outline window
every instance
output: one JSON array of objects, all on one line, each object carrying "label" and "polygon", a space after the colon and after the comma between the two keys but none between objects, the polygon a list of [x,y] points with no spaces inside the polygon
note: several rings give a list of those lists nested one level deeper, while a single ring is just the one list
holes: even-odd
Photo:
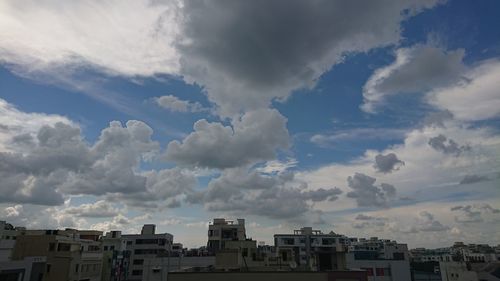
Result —
[{"label": "window", "polygon": [[294,239],[292,238],[282,238],[282,240],[283,244],[288,245],[294,245]]},{"label": "window", "polygon": [[59,243],[57,247],[57,251],[63,252],[70,251],[70,244],[66,243]]},{"label": "window", "polygon": [[79,264],[76,264],[75,267],[75,273],[78,273],[79,269]]},{"label": "window", "polygon": [[47,264],[46,267],[46,272],[49,273],[51,269],[51,264]]},{"label": "window", "polygon": [[158,249],[136,249],[135,251],[134,249],[134,254],[140,255],[151,254],[158,254]]},{"label": "window", "polygon": [[127,241],[127,245],[132,245],[133,241]]},{"label": "window", "polygon": [[323,238],[322,241],[323,245],[331,245],[335,244],[335,238]]},{"label": "window", "polygon": [[112,251],[116,248],[114,246],[110,246],[110,250]]},{"label": "window", "polygon": [[384,268],[376,268],[376,276],[384,276]]},{"label": "window", "polygon": [[384,268],[384,276],[391,276],[392,275],[391,270],[390,268]]},{"label": "window", "polygon": [[54,251],[55,249],[55,243],[49,243],[49,251]]},{"label": "window", "polygon": [[373,268],[360,268],[363,270],[367,271],[367,275],[369,276],[373,276]]},{"label": "window", "polygon": [[396,260],[403,260],[405,259],[404,254],[405,253],[393,253],[393,259]]},{"label": "window", "polygon": [[144,260],[142,259],[134,259],[133,262],[134,265],[142,265],[144,262]]},{"label": "window", "polygon": [[143,272],[142,270],[133,270],[132,273],[132,275],[137,276],[142,276]]},{"label": "window", "polygon": [[211,237],[213,236],[213,230],[209,230],[208,232],[208,236]]},{"label": "window", "polygon": [[242,251],[242,255],[243,257],[247,257],[248,255],[248,248],[243,248]]},{"label": "window", "polygon": [[136,239],[136,243],[137,245],[146,244],[158,244],[158,239]]},{"label": "window", "polygon": [[108,250],[108,246],[104,246],[104,251],[107,251]]}]

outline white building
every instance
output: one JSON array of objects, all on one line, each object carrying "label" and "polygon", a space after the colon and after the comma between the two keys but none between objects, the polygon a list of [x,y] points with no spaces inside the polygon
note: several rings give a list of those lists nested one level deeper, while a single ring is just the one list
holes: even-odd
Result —
[{"label": "white building", "polygon": [[376,237],[368,239],[350,239],[350,244],[346,256],[347,268],[352,269],[365,269],[368,273],[368,281],[410,281],[411,279],[408,249],[406,244],[400,244],[395,241],[387,240],[381,240]]},{"label": "white building", "polygon": [[22,260],[8,261],[0,261],[0,280],[12,280],[23,281],[42,280],[45,272],[46,266],[46,257],[39,256],[41,257],[27,257]]},{"label": "white building", "polygon": [[294,230],[294,234],[274,234],[274,241],[277,255],[281,262],[288,264],[292,267],[299,267],[308,270],[326,270],[341,269],[345,268],[345,253],[348,242],[348,238],[342,235],[339,235],[332,232],[328,233],[323,233],[319,230],[314,230],[310,227],[304,227],[299,230]]},{"label": "white building", "polygon": [[128,267],[128,271],[127,280],[142,280],[144,276],[150,274],[144,270],[155,270],[145,262],[155,258],[168,257],[172,251],[173,235],[168,233],[156,234],[155,231],[155,225],[148,224],[150,225],[144,225],[140,234],[124,235],[120,235],[126,244],[126,250],[130,252],[130,263]]},{"label": "white building", "polygon": [[5,221],[0,221],[0,262],[5,261],[11,260],[12,254],[15,244],[17,236],[21,234],[25,231],[25,228],[14,227],[10,224]]},{"label": "white building", "polygon": [[440,262],[440,268],[441,276],[442,280],[449,281],[478,281],[478,276],[476,272],[470,271],[465,262]]},{"label": "white building", "polygon": [[237,219],[236,222],[222,218],[215,218],[212,223],[209,224],[207,248],[209,252],[214,253],[220,250],[225,248],[225,241],[242,241],[246,240],[245,221],[244,219]]}]

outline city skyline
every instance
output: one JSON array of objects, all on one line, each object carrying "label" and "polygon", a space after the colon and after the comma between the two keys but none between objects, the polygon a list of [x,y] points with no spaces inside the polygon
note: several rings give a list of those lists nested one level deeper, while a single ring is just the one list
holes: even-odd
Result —
[{"label": "city skyline", "polygon": [[348,1],[192,1],[143,1],[38,2],[8,1],[0,2],[0,220],[32,229],[93,229],[103,231],[120,230],[125,234],[139,233],[141,224],[155,223],[158,233],[168,232],[187,247],[206,246],[206,231],[211,218],[246,218],[248,237],[271,244],[274,235],[307,226],[352,237],[380,237],[408,244],[408,248],[437,248],[454,242],[500,244],[500,92],[500,39],[498,1],[473,2],[462,0],[395,1],[355,3]]}]

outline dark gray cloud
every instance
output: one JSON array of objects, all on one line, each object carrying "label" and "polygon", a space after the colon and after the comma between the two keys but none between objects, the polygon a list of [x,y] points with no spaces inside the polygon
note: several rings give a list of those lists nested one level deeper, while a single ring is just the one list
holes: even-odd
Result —
[{"label": "dark gray cloud", "polygon": [[234,119],[231,126],[225,126],[221,123],[210,123],[204,119],[197,121],[194,125],[194,131],[181,142],[177,141],[173,141],[169,143],[165,155],[166,159],[174,162],[179,165],[222,169],[242,166],[255,163],[260,161],[271,160],[275,158],[277,149],[286,149],[289,145],[289,138],[288,131],[286,127],[286,118],[281,115],[278,111],[271,109],[263,109],[255,111],[247,112],[239,119]]},{"label": "dark gray cloud", "polygon": [[451,155],[458,156],[465,152],[466,151],[470,151],[471,147],[468,145],[460,145],[452,139],[449,139],[445,136],[441,134],[437,136],[430,138],[428,142],[429,145],[436,150],[441,152],[445,154],[449,154]]},{"label": "dark gray cloud", "polygon": [[64,210],[68,214],[74,215],[78,217],[87,217],[96,218],[113,217],[119,215],[119,210],[112,205],[108,202],[103,200],[99,200],[94,203],[84,204],[80,205],[76,207],[70,207]]},{"label": "dark gray cloud", "polygon": [[370,216],[362,214],[358,214],[355,218],[355,222],[352,223],[352,227],[356,229],[363,229],[368,228],[382,230],[386,225],[387,218]]},{"label": "dark gray cloud", "polygon": [[483,176],[474,174],[470,175],[465,175],[463,179],[460,182],[460,184],[471,184],[490,180],[487,176]]},{"label": "dark gray cloud", "polygon": [[375,217],[362,214],[358,214],[355,219],[358,220],[371,220],[375,219]]},{"label": "dark gray cloud", "polygon": [[447,85],[459,79],[466,69],[462,62],[465,52],[461,49],[454,51],[446,51],[434,46],[421,45],[417,45],[410,48],[403,48],[396,50],[396,59],[394,63],[376,70],[366,83],[363,90],[364,102],[361,108],[368,112],[375,112],[377,108],[386,100],[387,96],[403,93],[421,93],[437,87]]},{"label": "dark gray cloud", "polygon": [[396,189],[391,185],[382,183],[380,187],[374,186],[376,179],[361,173],[355,173],[355,175],[347,177],[348,186],[354,191],[347,193],[347,197],[356,199],[357,205],[360,207],[387,207],[390,200],[394,198],[396,194]]},{"label": "dark gray cloud", "polygon": [[307,213],[313,213],[312,204],[316,202],[335,201],[342,192],[339,188],[322,188],[315,190],[307,190],[307,184],[294,181],[293,173],[281,173],[277,175],[269,175],[258,173],[255,171],[247,171],[247,168],[225,169],[220,177],[210,181],[206,190],[191,194],[187,198],[188,202],[200,204],[204,205],[207,210],[215,212],[225,212],[240,215],[245,214],[249,214],[274,218],[293,220],[303,216]]},{"label": "dark gray cloud", "polygon": [[444,225],[439,221],[435,219],[434,215],[426,211],[423,211],[419,213],[419,220],[418,229],[419,231],[428,232],[437,232],[449,230],[451,228],[448,226]]},{"label": "dark gray cloud", "polygon": [[461,205],[452,207],[450,210],[459,214],[455,217],[455,221],[461,223],[476,223],[484,221],[483,214],[485,213],[496,214],[500,214],[500,209],[493,208],[490,204],[480,204],[478,205]]},{"label": "dark gray cloud", "polygon": [[400,38],[400,22],[426,8],[433,7],[438,1],[431,0],[419,1],[386,0],[381,2],[363,2],[361,10],[360,3],[345,1],[325,1],[321,0],[309,1],[258,1],[186,1],[183,11],[182,33],[186,38],[180,41],[178,48],[182,56],[181,63],[181,72],[187,81],[194,81],[207,87],[209,99],[216,103],[222,112],[230,114],[243,109],[253,109],[267,106],[272,98],[286,98],[293,89],[312,86],[321,74],[342,60],[343,54],[347,52],[362,52],[377,47],[384,46],[398,42]]},{"label": "dark gray cloud", "polygon": [[378,172],[387,173],[391,173],[391,172],[399,170],[405,163],[399,159],[395,153],[390,153],[386,155],[378,154],[375,158],[375,162],[374,167]]}]

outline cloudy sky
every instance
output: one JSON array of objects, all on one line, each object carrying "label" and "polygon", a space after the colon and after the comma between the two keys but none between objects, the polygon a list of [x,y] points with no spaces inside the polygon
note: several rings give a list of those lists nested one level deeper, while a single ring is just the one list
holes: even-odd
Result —
[{"label": "cloudy sky", "polygon": [[376,236],[408,243],[410,247],[440,247],[457,241],[500,244],[500,28],[499,1],[423,0],[345,1],[341,0],[171,1],[154,0],[132,1],[113,0],[105,1],[6,0],[0,2],[0,219],[31,228],[61,228],[68,227],[137,232],[143,223],[153,223],[187,246],[206,245],[206,225],[213,217],[246,218],[249,237],[270,243],[274,233],[287,233],[303,225],[357,237]]}]

